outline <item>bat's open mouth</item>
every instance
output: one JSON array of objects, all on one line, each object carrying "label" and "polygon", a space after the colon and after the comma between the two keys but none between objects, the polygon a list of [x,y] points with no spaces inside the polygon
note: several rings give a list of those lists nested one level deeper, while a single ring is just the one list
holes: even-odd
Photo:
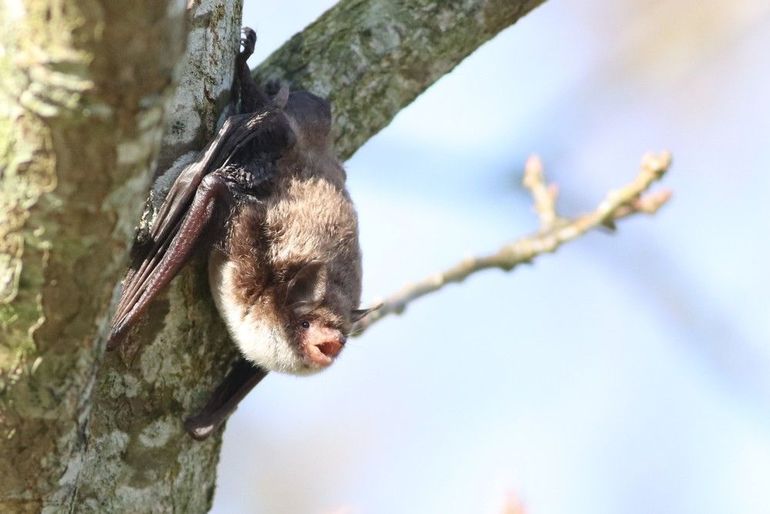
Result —
[{"label": "bat's open mouth", "polygon": [[343,346],[339,341],[331,340],[315,344],[308,344],[305,348],[305,355],[315,366],[324,367],[332,363],[334,359],[342,350]]}]

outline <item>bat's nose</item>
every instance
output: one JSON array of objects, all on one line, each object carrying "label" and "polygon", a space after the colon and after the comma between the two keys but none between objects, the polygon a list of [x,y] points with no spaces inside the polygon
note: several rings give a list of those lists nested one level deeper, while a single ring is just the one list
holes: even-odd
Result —
[{"label": "bat's nose", "polygon": [[341,351],[343,347],[344,342],[344,338],[336,340],[331,340],[323,342],[318,345],[318,349],[327,357],[332,359],[336,357]]},{"label": "bat's nose", "polygon": [[319,367],[324,367],[330,365],[343,349],[343,345],[344,339],[340,338],[330,338],[318,342],[306,343],[304,351],[306,358],[310,360],[313,364]]}]

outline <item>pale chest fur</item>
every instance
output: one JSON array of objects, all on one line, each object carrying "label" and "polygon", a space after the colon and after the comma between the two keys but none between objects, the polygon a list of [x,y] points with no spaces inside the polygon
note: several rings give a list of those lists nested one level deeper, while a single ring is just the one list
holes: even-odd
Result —
[{"label": "pale chest fur", "polygon": [[286,331],[281,322],[263,305],[244,305],[237,294],[235,277],[237,272],[237,266],[216,250],[209,256],[209,279],[211,291],[217,308],[227,327],[228,333],[246,359],[267,370],[298,374],[306,374],[312,372],[292,344]]}]

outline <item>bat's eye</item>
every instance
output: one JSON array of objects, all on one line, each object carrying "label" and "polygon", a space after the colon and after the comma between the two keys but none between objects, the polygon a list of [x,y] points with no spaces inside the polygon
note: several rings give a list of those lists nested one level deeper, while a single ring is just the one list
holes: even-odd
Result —
[{"label": "bat's eye", "polygon": [[305,320],[301,322],[301,327],[305,329],[307,329],[311,326],[310,325],[309,321]]}]

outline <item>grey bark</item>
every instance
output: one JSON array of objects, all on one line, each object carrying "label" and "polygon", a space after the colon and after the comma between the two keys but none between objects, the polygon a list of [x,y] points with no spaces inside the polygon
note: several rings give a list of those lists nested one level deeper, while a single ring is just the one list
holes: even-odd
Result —
[{"label": "grey bark", "polygon": [[[189,151],[200,149],[212,133],[219,112],[226,103],[237,44],[240,4],[219,0],[193,1],[186,17],[184,2],[168,0],[122,4],[94,1],[47,2],[31,0],[21,8],[10,2],[2,8],[0,126],[0,436],[0,512],[205,512],[211,507],[220,434],[205,443],[192,442],[183,432],[180,420],[202,403],[233,357],[233,350],[211,303],[201,261],[190,265],[155,304],[132,341],[133,351],[103,355],[110,303],[126,262],[126,253],[156,161],[162,168]],[[382,0],[345,0],[293,39],[258,68],[261,77],[280,78],[331,98],[335,107],[337,145],[345,157],[390,121],[394,114],[481,44],[541,2],[537,1],[414,1],[407,6]],[[181,74],[176,85],[174,67],[180,61]]]}]

